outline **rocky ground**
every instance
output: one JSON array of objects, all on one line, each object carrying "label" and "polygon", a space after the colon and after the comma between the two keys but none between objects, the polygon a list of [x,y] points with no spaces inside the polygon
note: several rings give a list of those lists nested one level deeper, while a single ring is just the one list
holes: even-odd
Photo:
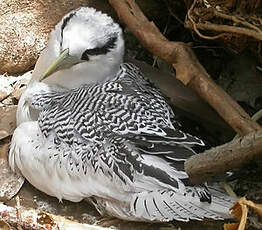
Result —
[{"label": "rocky ground", "polygon": [[[20,96],[27,84],[30,78],[30,71],[23,75],[13,76],[5,74],[0,76],[0,198],[5,204],[15,207],[17,202],[15,198],[9,199],[22,187],[18,194],[22,206],[28,208],[33,208],[42,211],[64,216],[70,219],[89,224],[107,227],[111,229],[132,229],[136,230],[143,229],[163,229],[197,230],[204,229],[208,230],[221,229],[225,221],[217,221],[191,222],[187,223],[175,222],[163,224],[151,223],[137,223],[108,218],[102,218],[96,210],[86,202],[74,203],[66,201],[59,203],[57,199],[48,196],[40,192],[34,188],[27,182],[23,183],[23,178],[13,175],[8,171],[6,162],[10,137],[15,127],[15,116],[16,106]],[[127,51],[126,56],[127,60],[133,59],[139,65],[144,68],[144,72],[156,82],[168,97],[186,131],[201,137],[207,144],[207,148],[219,145],[225,143],[233,138],[235,134],[230,127],[217,116],[213,110],[202,101],[192,92],[187,90],[173,79],[175,73],[171,66],[153,56],[141,46],[134,36],[125,27],[125,35]],[[197,39],[188,31],[182,30],[182,25],[178,24],[177,29],[167,26],[166,32],[170,40],[172,38],[174,31],[179,31],[174,38],[193,43],[192,47],[200,61],[215,81],[237,101],[251,116],[262,108],[262,66],[258,59],[249,52],[245,51],[240,53],[237,50],[227,49],[222,45],[218,43],[204,41],[198,38]],[[236,170],[233,177],[229,183],[234,191],[239,197],[246,196],[248,199],[258,203],[262,203],[262,164],[259,160],[248,165],[244,168]],[[251,213],[248,229],[262,229],[261,225],[258,221],[255,214]],[[170,80],[177,88],[177,94],[174,94],[174,88],[170,86]],[[178,101],[179,95],[183,95],[181,101]],[[162,25],[163,31],[166,26]],[[262,124],[262,119],[259,120],[260,124]],[[184,92],[180,94],[180,89]],[[200,152],[205,149],[199,149]],[[147,63],[146,68],[144,63]]]}]

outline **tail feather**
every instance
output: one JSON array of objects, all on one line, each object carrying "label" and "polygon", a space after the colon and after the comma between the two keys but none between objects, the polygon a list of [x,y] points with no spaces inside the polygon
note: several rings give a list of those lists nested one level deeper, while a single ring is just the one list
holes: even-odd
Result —
[{"label": "tail feather", "polygon": [[212,202],[218,205],[229,208],[230,209],[237,200],[235,197],[232,197],[225,194],[221,189],[213,187],[208,186],[208,189],[210,193],[212,196]]},{"label": "tail feather", "polygon": [[[139,218],[146,219],[152,221],[156,220],[161,221],[168,221],[173,219],[182,220],[184,219],[184,216],[188,215],[187,210],[185,209],[180,208],[179,206],[175,207],[171,204],[169,204],[167,199],[165,199],[165,194],[164,197],[161,193],[156,195],[157,192],[152,192],[150,193],[145,192],[138,194],[138,195],[135,200],[134,204],[133,206],[131,202],[131,212],[135,212],[133,213]],[[132,207],[134,207],[134,210],[132,210]],[[176,210],[173,209],[176,208]]]},{"label": "tail feather", "polygon": [[230,207],[232,207],[235,201],[233,198],[231,198],[216,190],[210,192],[212,193],[214,192],[211,203],[205,202],[201,202],[199,197],[195,194],[193,197],[192,194],[180,194],[170,190],[156,190],[158,191],[146,192],[142,192],[135,195],[131,203],[130,210],[137,218],[142,220],[157,221],[167,221],[176,220],[180,221],[199,220],[203,220],[204,218],[211,219],[225,219],[231,217],[229,211]]}]

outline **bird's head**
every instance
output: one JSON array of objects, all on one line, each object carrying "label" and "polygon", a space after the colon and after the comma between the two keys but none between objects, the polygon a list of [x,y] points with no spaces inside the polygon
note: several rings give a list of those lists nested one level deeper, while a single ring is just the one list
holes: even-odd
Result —
[{"label": "bird's head", "polygon": [[51,84],[56,84],[68,88],[73,88],[85,84],[104,81],[115,76],[123,59],[124,49],[124,42],[122,36],[122,31],[119,25],[114,22],[112,18],[92,8],[83,7],[66,14],[51,33],[48,45],[39,58],[35,67],[33,74],[33,79]]}]

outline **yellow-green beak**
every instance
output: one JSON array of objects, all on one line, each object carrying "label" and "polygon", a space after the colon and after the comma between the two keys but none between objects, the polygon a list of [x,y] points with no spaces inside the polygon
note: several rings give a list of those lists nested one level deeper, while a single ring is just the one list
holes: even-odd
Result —
[{"label": "yellow-green beak", "polygon": [[65,49],[55,61],[53,62],[52,63],[43,74],[40,79],[40,81],[44,80],[45,79],[55,72],[60,70],[65,69],[72,67],[72,66],[82,62],[84,62],[78,58],[74,56],[69,55],[69,49]]}]

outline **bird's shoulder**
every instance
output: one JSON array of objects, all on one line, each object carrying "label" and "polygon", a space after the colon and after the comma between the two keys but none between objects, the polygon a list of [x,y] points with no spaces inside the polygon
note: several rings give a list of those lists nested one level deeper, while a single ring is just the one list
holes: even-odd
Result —
[{"label": "bird's shoulder", "polygon": [[[170,108],[158,88],[149,81],[145,79],[139,69],[131,64],[122,64],[116,77],[112,80],[103,83],[86,85],[75,89],[58,92],[50,92],[39,96],[39,103],[46,104],[39,113],[38,124],[46,139],[50,134],[54,136],[55,147],[64,146],[62,149],[70,148],[70,152],[75,153],[70,159],[75,159],[79,158],[84,172],[90,167],[96,172],[100,171],[110,178],[117,178],[124,182],[133,181],[135,175],[143,173],[149,177],[156,178],[162,183],[178,188],[181,179],[187,178],[183,165],[185,159],[191,156],[195,152],[186,145],[203,144],[199,139],[174,128],[172,124]],[[171,172],[166,172],[167,164]],[[152,161],[156,167],[152,165]]]},{"label": "bird's shoulder", "polygon": [[70,124],[84,136],[84,131],[83,127],[86,127],[85,131],[96,128],[98,134],[99,126],[105,135],[108,131],[122,134],[130,132],[134,134],[143,132],[148,133],[164,133],[159,127],[171,127],[171,117],[173,117],[172,111],[162,95],[159,89],[153,85],[150,81],[146,80],[138,68],[133,65],[129,64],[122,64],[116,77],[112,80],[102,83],[84,85],[78,88],[66,91],[56,92],[51,92],[35,95],[34,106],[40,109],[39,122],[44,130],[50,130],[50,128],[58,127],[60,122],[64,124],[60,126],[67,128]]}]

